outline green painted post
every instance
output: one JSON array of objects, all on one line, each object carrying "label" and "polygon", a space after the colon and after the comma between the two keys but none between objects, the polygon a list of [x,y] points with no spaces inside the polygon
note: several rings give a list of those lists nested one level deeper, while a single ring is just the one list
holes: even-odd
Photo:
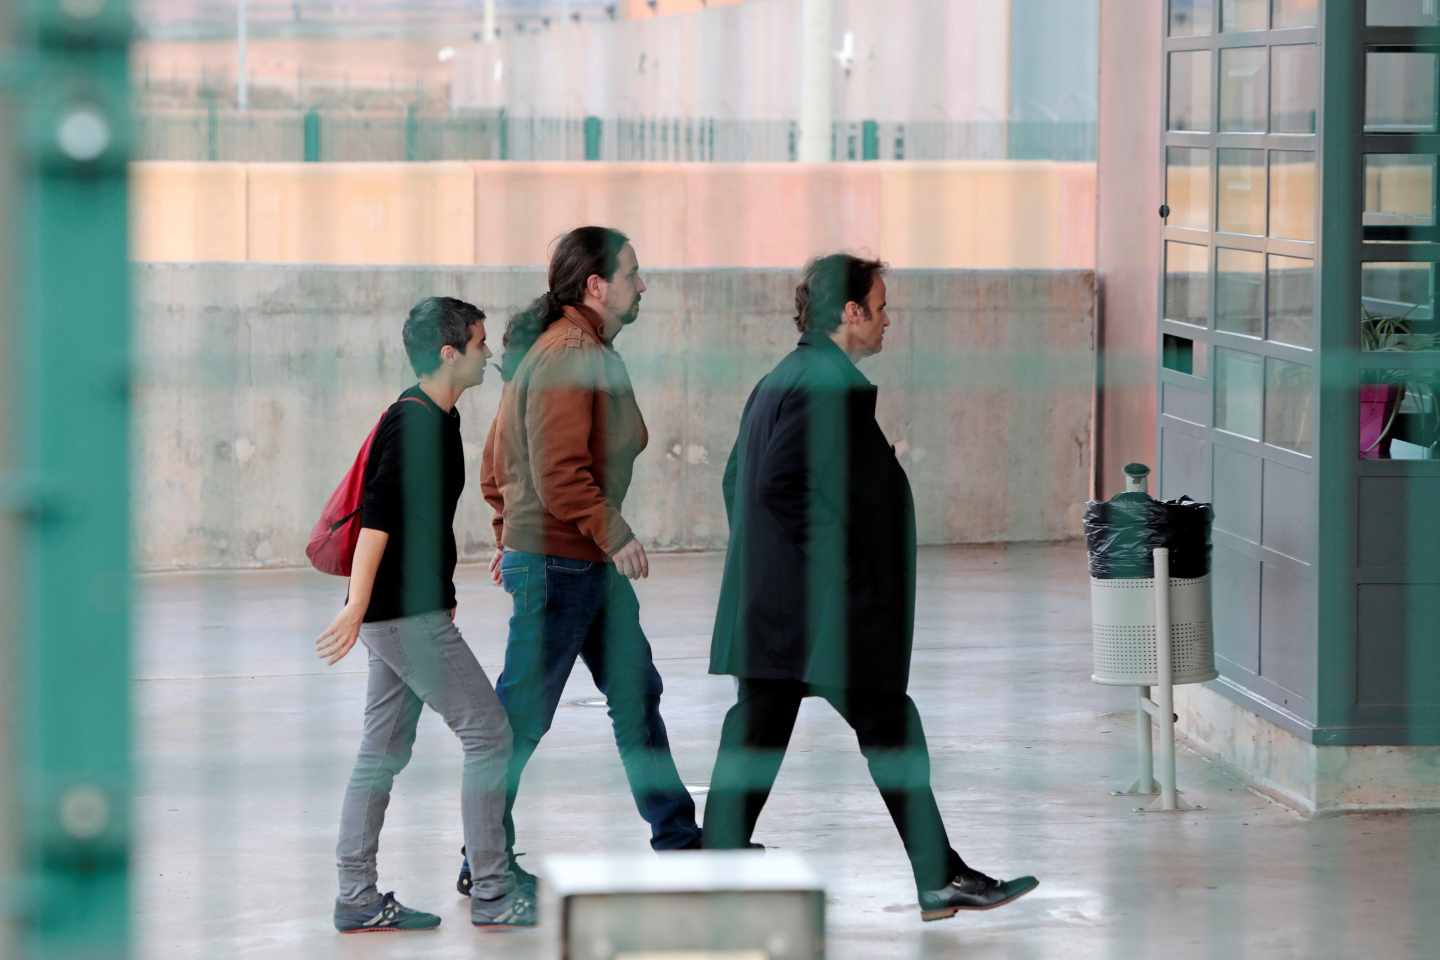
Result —
[{"label": "green painted post", "polygon": [[867,161],[875,161],[879,159],[879,126],[877,121],[871,120],[865,120],[862,124],[862,160]]},{"label": "green painted post", "polygon": [[603,126],[602,121],[599,117],[586,116],[584,125],[585,161],[599,161],[601,157]]},{"label": "green painted post", "polygon": [[304,114],[304,162],[320,162],[320,146],[321,130],[320,115],[316,109],[312,108]]},{"label": "green painted post", "polygon": [[47,81],[26,90],[19,207],[13,339],[2,372],[18,402],[12,424],[12,470],[0,479],[0,510],[7,511],[17,560],[16,609],[4,611],[20,641],[15,657],[11,714],[15,759],[13,778],[20,808],[19,956],[53,958],[127,957],[130,952],[130,711],[129,424],[130,368],[127,164],[132,141],[127,62],[131,25],[127,0],[87,4],[58,0],[33,0],[18,7],[20,52]]},{"label": "green painted post", "polygon": [[509,139],[509,125],[508,116],[505,109],[499,110],[498,123],[499,160],[510,160]]},{"label": "green painted post", "polygon": [[1354,721],[1357,605],[1355,575],[1357,544],[1355,527],[1357,503],[1358,370],[1360,282],[1363,193],[1361,155],[1364,97],[1353,78],[1364,75],[1363,5],[1326,3],[1321,32],[1321,189],[1323,217],[1319,218],[1317,393],[1318,542],[1316,666],[1316,722],[1319,727],[1347,727]]},{"label": "green painted post", "polygon": [[405,157],[407,162],[416,162],[419,158],[419,122],[417,104],[411,103],[406,106],[404,123]]},{"label": "green painted post", "polygon": [[218,125],[219,125],[217,104],[214,96],[208,96],[206,100],[207,146],[207,159],[212,162],[217,161],[219,157],[218,140]]}]

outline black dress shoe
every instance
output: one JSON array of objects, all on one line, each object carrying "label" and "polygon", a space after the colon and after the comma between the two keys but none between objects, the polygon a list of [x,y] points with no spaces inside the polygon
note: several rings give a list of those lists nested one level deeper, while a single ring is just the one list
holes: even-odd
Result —
[{"label": "black dress shoe", "polygon": [[1032,876],[1025,876],[1006,881],[1000,881],[966,867],[946,887],[921,893],[919,900],[923,921],[934,921],[948,918],[963,910],[989,910],[1011,902],[1038,887],[1038,880]]}]

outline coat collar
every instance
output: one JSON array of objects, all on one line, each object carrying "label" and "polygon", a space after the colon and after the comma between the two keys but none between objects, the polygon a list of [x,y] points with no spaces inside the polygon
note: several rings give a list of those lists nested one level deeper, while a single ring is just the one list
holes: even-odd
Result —
[{"label": "coat collar", "polygon": [[838,347],[828,334],[815,331],[804,331],[797,346],[813,348],[816,356],[824,357],[845,380],[852,387],[873,388],[873,385],[843,350]]},{"label": "coat collar", "polygon": [[563,312],[564,319],[586,333],[599,343],[604,344],[603,331],[604,323],[598,313],[582,304],[565,305]]}]

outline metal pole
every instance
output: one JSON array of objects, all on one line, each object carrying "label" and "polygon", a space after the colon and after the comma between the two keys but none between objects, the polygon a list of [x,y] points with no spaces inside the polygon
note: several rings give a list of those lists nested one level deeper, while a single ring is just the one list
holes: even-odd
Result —
[{"label": "metal pole", "polygon": [[130,4],[37,0],[20,6],[19,36],[26,37],[26,72],[46,80],[21,91],[32,106],[13,218],[20,226],[14,295],[19,299],[7,387],[24,400],[12,420],[14,465],[0,480],[0,505],[14,538],[14,606],[3,611],[18,639],[10,715],[15,765],[6,774],[19,791],[22,898],[19,924],[20,956],[62,960],[130,956],[131,901],[130,618],[130,266],[127,261],[128,211],[127,165],[131,158],[130,75]]},{"label": "metal pole", "polygon": [[1160,767],[1161,809],[1171,811],[1177,809],[1173,682],[1171,647],[1171,638],[1169,552],[1167,548],[1155,548],[1154,553],[1156,632],[1156,646],[1158,690],[1157,711],[1159,715],[1161,763]]},{"label": "metal pole", "polygon": [[833,159],[833,75],[831,46],[833,41],[833,0],[803,0],[801,31],[801,92],[799,161],[803,163],[827,163]]},{"label": "metal pole", "polygon": [[496,0],[484,0],[482,35],[485,44],[493,44],[496,39]]},{"label": "metal pole", "polygon": [[21,33],[29,42],[27,72],[46,78],[33,99],[15,220],[23,224],[23,244],[10,295],[19,297],[10,389],[25,400],[13,420],[15,469],[0,480],[17,547],[16,605],[4,611],[19,639],[13,682],[13,718],[15,765],[6,774],[18,787],[23,828],[20,871],[25,894],[18,938],[20,956],[63,960],[130,956],[131,908],[130,539],[129,515],[131,359],[127,165],[131,157],[128,55],[131,27],[129,4],[39,0],[21,6]]},{"label": "metal pole", "polygon": [[1147,706],[1147,700],[1150,694],[1150,687],[1136,687],[1137,754],[1138,758],[1136,783],[1131,792],[1140,795],[1153,794],[1155,790],[1153,755],[1152,722]]},{"label": "metal pole", "polygon": [[237,107],[242,112],[248,110],[249,89],[248,66],[248,0],[238,0],[237,5]]},{"label": "metal pole", "polygon": [[[14,168],[17,160],[11,145],[18,143],[18,124],[5,91],[0,91],[0,162],[0,291],[7,292],[0,301],[0,486],[15,472],[12,419],[18,415],[18,397],[11,394],[21,364],[11,351],[19,335],[19,305],[14,295],[16,245],[24,230],[16,225]],[[20,637],[13,616],[0,616],[0,705],[0,751],[0,768],[8,775],[0,779],[0,884],[17,875],[18,860],[19,794],[16,778],[8,774],[16,768],[15,744],[19,737],[10,728],[16,712],[8,708],[16,692],[11,679],[18,665],[17,646]],[[4,501],[5,491],[0,487],[0,610],[12,611],[18,608],[18,531]],[[0,5],[0,64],[8,58],[14,36],[13,4]],[[0,958],[11,956],[16,936],[13,911],[0,908]]]}]

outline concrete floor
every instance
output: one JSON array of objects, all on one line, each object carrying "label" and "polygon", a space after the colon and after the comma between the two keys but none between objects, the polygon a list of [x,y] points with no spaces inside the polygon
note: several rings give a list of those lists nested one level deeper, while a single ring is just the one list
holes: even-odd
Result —
[{"label": "concrete floor", "polygon": [[[1187,799],[1206,809],[1184,814],[1137,814],[1135,800],[1109,795],[1134,774],[1131,692],[1089,683],[1088,596],[1083,547],[1047,546],[924,550],[911,691],[927,723],[936,791],[955,846],[969,862],[993,874],[1037,873],[1041,889],[1010,908],[927,925],[919,922],[904,855],[847,727],[823,704],[807,703],[777,788],[755,835],[765,844],[806,855],[828,878],[829,957],[850,960],[958,957],[1131,958],[1162,951],[1171,958],[1440,957],[1440,817],[1383,815],[1306,820],[1246,790],[1234,775],[1183,751],[1178,774]],[[381,844],[381,883],[409,904],[441,913],[444,926],[431,934],[340,937],[330,925],[336,816],[360,731],[365,658],[355,653],[334,670],[315,661],[310,644],[344,595],[339,581],[308,572],[152,576],[142,579],[136,671],[140,847],[134,864],[139,957],[554,957],[554,928],[488,937],[469,927],[465,903],[452,890],[458,845],[459,746],[436,716],[426,713],[411,764],[400,777]],[[582,668],[527,775],[519,819],[521,845],[535,862],[549,853],[644,850],[647,831],[631,805],[603,710],[577,703],[597,694]],[[705,673],[719,556],[660,556],[640,590],[646,624],[666,683],[665,714],[681,774],[699,789],[705,784],[732,682]],[[501,661],[508,600],[476,567],[461,571],[459,623],[493,680]]]}]

